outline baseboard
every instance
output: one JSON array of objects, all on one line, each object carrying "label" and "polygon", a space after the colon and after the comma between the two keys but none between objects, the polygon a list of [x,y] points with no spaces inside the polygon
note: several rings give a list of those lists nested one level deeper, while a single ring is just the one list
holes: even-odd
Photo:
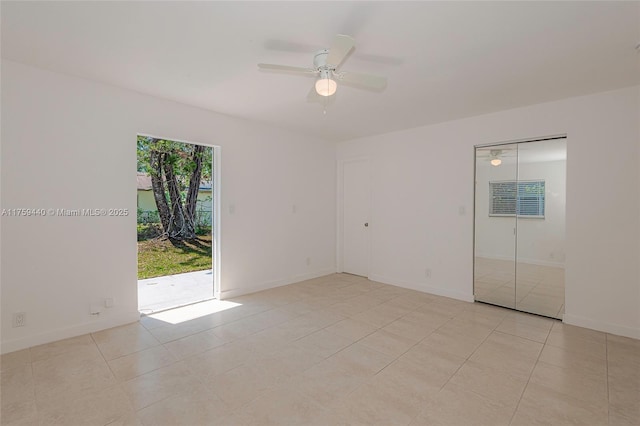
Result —
[{"label": "baseboard", "polygon": [[0,353],[2,354],[24,349],[56,341],[99,331],[110,328],[135,322],[139,320],[140,316],[139,312],[135,312],[127,313],[110,318],[106,318],[97,320],[68,327],[57,329],[17,339],[0,342]]},{"label": "baseboard", "polygon": [[220,299],[223,300],[244,295],[249,294],[282,286],[291,284],[302,281],[336,273],[335,268],[331,268],[309,273],[301,274],[289,278],[269,281],[260,284],[245,288],[225,290],[222,290]]},{"label": "baseboard", "polygon": [[429,286],[424,283],[419,283],[406,281],[382,276],[376,274],[368,276],[370,280],[382,283],[409,289],[431,294],[450,298],[468,302],[474,302],[474,297],[472,293],[469,294],[444,288]]},{"label": "baseboard", "polygon": [[573,325],[591,329],[617,335],[636,339],[640,339],[640,329],[595,320],[565,313],[563,318],[563,322],[570,325]]}]

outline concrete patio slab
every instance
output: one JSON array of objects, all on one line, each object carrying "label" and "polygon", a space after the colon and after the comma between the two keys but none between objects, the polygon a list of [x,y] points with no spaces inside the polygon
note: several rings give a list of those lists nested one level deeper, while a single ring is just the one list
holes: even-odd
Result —
[{"label": "concrete patio slab", "polygon": [[138,308],[141,313],[146,314],[176,307],[214,298],[213,285],[213,278],[212,269],[200,271],[138,280]]}]

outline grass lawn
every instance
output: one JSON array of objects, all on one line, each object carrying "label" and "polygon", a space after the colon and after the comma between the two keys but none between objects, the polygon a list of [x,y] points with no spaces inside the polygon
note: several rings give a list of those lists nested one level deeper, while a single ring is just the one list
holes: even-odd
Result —
[{"label": "grass lawn", "polygon": [[203,235],[192,241],[174,242],[168,240],[160,240],[152,239],[138,242],[138,279],[142,279],[188,272],[210,269],[212,268],[212,246],[211,235]]}]

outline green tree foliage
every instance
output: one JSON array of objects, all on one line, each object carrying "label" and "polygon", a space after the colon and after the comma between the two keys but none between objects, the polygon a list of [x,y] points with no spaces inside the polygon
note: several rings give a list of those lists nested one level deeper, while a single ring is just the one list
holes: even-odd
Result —
[{"label": "green tree foliage", "polygon": [[[175,153],[172,159],[175,169],[175,173],[184,179],[181,183],[184,187],[188,186],[188,178],[195,167],[195,163],[186,157],[192,154],[194,145],[185,143],[142,136],[138,136],[137,143],[137,171],[149,174],[153,173],[149,165],[151,147],[156,140],[155,149],[170,153]],[[208,182],[212,181],[212,166],[213,148],[205,146],[202,155],[203,160],[202,165],[202,180]],[[186,161],[179,161],[177,157]]]},{"label": "green tree foliage", "polygon": [[212,148],[203,146],[144,136],[138,136],[137,143],[137,171],[146,173],[151,176],[153,192],[165,237],[177,240],[191,239],[195,238],[195,219],[197,195],[202,181],[212,182]]}]

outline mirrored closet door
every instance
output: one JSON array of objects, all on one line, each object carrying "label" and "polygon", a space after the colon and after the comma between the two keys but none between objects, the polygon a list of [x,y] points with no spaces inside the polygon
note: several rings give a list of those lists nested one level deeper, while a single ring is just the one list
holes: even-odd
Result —
[{"label": "mirrored closet door", "polygon": [[476,147],[474,281],[475,300],[560,319],[564,311],[564,265],[566,146],[565,137],[544,140],[503,145]]}]

